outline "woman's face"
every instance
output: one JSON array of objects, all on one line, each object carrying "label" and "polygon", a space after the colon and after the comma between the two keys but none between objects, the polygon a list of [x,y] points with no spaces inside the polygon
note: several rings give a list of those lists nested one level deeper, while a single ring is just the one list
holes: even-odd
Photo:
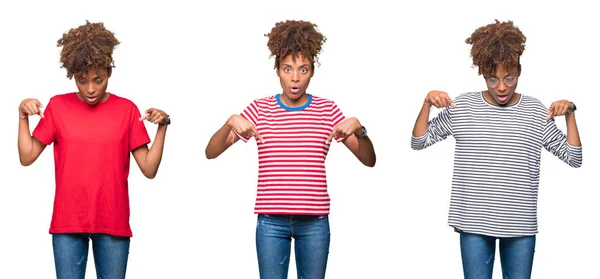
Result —
[{"label": "woman's face", "polygon": [[277,72],[277,74],[280,79],[280,83],[283,90],[283,97],[292,102],[292,103],[298,101],[301,97],[305,95],[307,88],[313,75],[312,61],[300,55],[294,59],[292,55],[288,55],[281,60]]},{"label": "woman's face", "polygon": [[108,68],[102,67],[101,68],[91,69],[87,72],[78,73],[75,77],[76,84],[79,92],[78,94],[79,98],[88,104],[92,106],[104,101],[108,96],[106,92],[109,77]]},{"label": "woman's face", "polygon": [[493,100],[487,100],[498,105],[506,105],[515,103],[518,99],[518,95],[514,94],[516,89],[519,75],[519,70],[518,66],[514,66],[504,69],[502,65],[498,64],[496,67],[496,70],[494,74],[485,78],[489,93]]}]

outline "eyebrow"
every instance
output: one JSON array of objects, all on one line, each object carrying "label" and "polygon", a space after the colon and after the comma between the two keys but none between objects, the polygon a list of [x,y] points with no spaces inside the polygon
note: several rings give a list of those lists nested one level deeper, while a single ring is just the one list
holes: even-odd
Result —
[{"label": "eyebrow", "polygon": [[[308,67],[311,65],[307,64],[302,64],[304,65],[300,65],[300,67]],[[290,67],[291,69],[292,65],[288,64],[283,64],[283,66]]]},{"label": "eyebrow", "polygon": [[[508,76],[515,76],[518,74],[516,73],[507,73],[507,75],[506,75],[502,78],[506,78]],[[500,78],[494,74],[495,75],[491,75],[490,78]]]},{"label": "eyebrow", "polygon": [[[107,75],[99,74],[101,75],[97,75],[92,78],[92,79],[105,78],[106,76]],[[82,79],[86,79],[86,77],[84,76],[80,76],[77,78]]]}]

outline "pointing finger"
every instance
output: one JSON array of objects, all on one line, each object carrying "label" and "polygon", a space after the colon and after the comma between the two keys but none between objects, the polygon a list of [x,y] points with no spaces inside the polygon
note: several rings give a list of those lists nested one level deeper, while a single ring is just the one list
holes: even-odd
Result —
[{"label": "pointing finger", "polygon": [[256,138],[258,140],[262,143],[264,143],[264,139],[262,137],[258,132],[254,126],[252,127],[252,131],[253,131]]},{"label": "pointing finger", "polygon": [[327,143],[331,143],[331,142],[334,137],[334,136],[337,132],[337,131],[335,128],[331,133],[327,139]]},{"label": "pointing finger", "polygon": [[454,108],[456,108],[456,106],[452,99],[447,95],[445,95],[446,99],[450,105],[451,106]]}]

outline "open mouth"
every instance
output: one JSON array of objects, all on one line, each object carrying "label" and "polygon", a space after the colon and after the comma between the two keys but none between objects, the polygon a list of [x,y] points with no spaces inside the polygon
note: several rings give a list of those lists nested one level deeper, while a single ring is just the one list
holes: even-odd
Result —
[{"label": "open mouth", "polygon": [[290,92],[294,94],[299,93],[300,89],[299,87],[291,87],[290,90]]},{"label": "open mouth", "polygon": [[508,95],[497,95],[498,100],[502,103],[505,103],[508,99]]},{"label": "open mouth", "polygon": [[98,98],[98,96],[87,96],[86,99],[89,103],[91,103],[95,102]]}]

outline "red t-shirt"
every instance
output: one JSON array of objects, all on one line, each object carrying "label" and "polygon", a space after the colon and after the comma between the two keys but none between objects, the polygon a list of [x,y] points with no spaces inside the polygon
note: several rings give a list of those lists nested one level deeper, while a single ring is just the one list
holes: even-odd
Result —
[{"label": "red t-shirt", "polygon": [[128,189],[128,177],[130,166],[130,152],[138,147],[149,143],[150,139],[143,122],[139,120],[141,115],[136,105],[127,99],[111,94],[107,100],[93,107],[78,98],[75,92],[52,97],[44,111],[44,115],[33,132],[33,136],[46,145],[54,143],[55,177],[56,189],[50,233],[103,233],[119,236],[132,236],[129,220],[130,215]]}]

